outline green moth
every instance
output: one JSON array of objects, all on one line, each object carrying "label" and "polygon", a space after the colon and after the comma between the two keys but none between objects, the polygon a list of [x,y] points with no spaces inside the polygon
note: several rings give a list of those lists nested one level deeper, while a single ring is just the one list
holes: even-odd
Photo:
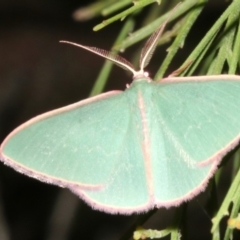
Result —
[{"label": "green moth", "polygon": [[223,156],[237,145],[240,139],[240,77],[233,75],[203,76],[197,77],[170,77],[155,82],[150,79],[144,69],[148,64],[163,30],[165,24],[153,33],[143,48],[140,59],[140,71],[135,71],[131,63],[121,57],[104,50],[68,42],[69,43],[84,48],[112,61],[121,67],[133,73],[133,83],[124,91],[112,91],[45,113],[30,120],[15,129],[3,142],[0,149],[0,157],[3,162],[18,171],[36,179],[70,189],[74,193],[87,202],[92,208],[111,213],[131,214],[137,212],[144,212],[154,208],[177,206],[191,199],[205,189],[209,180],[213,175]]}]

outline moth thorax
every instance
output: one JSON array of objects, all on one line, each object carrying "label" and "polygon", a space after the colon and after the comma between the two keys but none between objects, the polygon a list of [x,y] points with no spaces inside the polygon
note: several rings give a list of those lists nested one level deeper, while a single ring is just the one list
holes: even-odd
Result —
[{"label": "moth thorax", "polygon": [[133,75],[133,79],[135,80],[141,78],[149,78],[149,73],[147,72],[145,72],[142,70],[139,71],[134,73],[136,74]]}]

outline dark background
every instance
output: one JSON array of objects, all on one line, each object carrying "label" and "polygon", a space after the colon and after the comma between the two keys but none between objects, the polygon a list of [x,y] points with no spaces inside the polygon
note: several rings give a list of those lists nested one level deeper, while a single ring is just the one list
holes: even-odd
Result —
[{"label": "dark background", "polygon": [[[93,26],[102,21],[102,17],[86,22],[77,23],[71,17],[74,10],[91,2],[90,1],[64,0],[0,0],[0,140],[21,123],[36,115],[80,100],[87,97],[102,65],[103,59],[68,45],[60,44],[58,40],[69,40],[88,45],[109,49],[122,25],[120,22],[114,23],[98,33],[92,31]],[[83,239],[87,240],[118,239],[134,222],[137,216],[114,216],[93,210],[67,190],[61,190],[60,188],[42,183],[20,174],[0,163],[0,240],[64,240]],[[179,56],[179,62],[175,61],[176,66],[171,66],[172,71],[177,68],[227,6],[225,1],[211,0],[195,25],[186,43]],[[186,219],[188,230],[185,235],[190,239],[210,239],[210,233],[211,221],[203,206],[209,194],[205,193],[195,199],[189,204]],[[145,226],[160,229],[168,226],[176,209],[160,209]],[[105,90],[124,89],[126,84],[131,82],[131,78],[121,69],[114,68],[110,81]],[[156,70],[153,66],[158,66],[165,55],[166,44],[155,55],[153,60],[150,64],[150,73]],[[130,56],[133,49],[129,48],[123,56]],[[227,186],[228,182],[225,178],[222,187]]]}]

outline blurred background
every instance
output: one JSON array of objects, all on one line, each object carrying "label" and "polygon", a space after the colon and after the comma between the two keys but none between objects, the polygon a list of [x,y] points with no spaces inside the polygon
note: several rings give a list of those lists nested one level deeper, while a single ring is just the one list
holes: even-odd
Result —
[{"label": "blurred background", "polygon": [[[73,20],[72,13],[81,6],[84,6],[94,1],[64,0],[0,0],[0,142],[11,131],[20,124],[37,115],[87,98],[104,60],[79,48],[64,44],[60,44],[58,40],[67,40],[81,43],[87,45],[110,49],[123,23],[118,21],[98,32],[93,32],[92,28],[103,20],[102,16],[86,22],[77,22]],[[69,191],[37,181],[14,171],[1,163],[0,168],[0,240],[65,240],[82,239],[86,240],[119,239],[135,221],[138,216],[116,216],[103,213],[93,210]],[[227,8],[228,3],[220,0],[216,1],[212,0],[208,4],[193,28],[177,61],[175,61],[170,72],[178,68],[181,63],[219,16]],[[204,228],[209,230],[211,225],[211,219],[201,206],[208,197],[206,194],[202,194],[189,203],[188,210],[191,220],[188,224],[190,231],[184,236],[190,239],[210,239],[210,232],[201,230]],[[131,83],[131,76],[115,66],[105,90],[124,89],[127,83]],[[175,212],[175,208],[169,210],[161,209],[149,221],[146,226],[159,229],[166,227]],[[155,71],[164,57],[168,45],[164,45],[162,48],[158,49],[149,68],[150,74]],[[129,48],[123,55],[129,59],[135,48]],[[222,186],[227,188],[228,182],[224,179]],[[138,17],[144,16],[147,7]]]}]

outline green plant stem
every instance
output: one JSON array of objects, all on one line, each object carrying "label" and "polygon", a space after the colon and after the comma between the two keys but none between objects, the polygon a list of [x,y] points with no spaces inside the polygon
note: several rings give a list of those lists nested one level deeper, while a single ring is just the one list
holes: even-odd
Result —
[{"label": "green plant stem", "polygon": [[[237,196],[233,197],[235,198],[234,201],[235,199],[233,206],[230,216],[230,218],[236,218],[238,215],[240,208],[240,199],[238,195],[238,199]],[[227,227],[227,228],[225,232],[224,239],[225,240],[233,239],[233,231],[234,229],[228,226]],[[237,193],[239,194],[239,192]]]},{"label": "green plant stem", "polygon": [[125,18],[128,15],[134,12],[135,11],[140,9],[146,6],[155,2],[159,2],[157,3],[160,4],[159,0],[143,0],[135,2],[135,5],[124,11],[118,14],[111,18],[105,20],[100,24],[96,25],[93,29],[95,31],[97,31],[105,27],[113,22],[117,21],[117,20]]},{"label": "green plant stem", "polygon": [[[237,36],[236,34],[235,42],[233,48],[233,53],[232,57],[229,61],[229,74],[235,74],[237,69],[238,64],[240,60],[240,43],[239,45],[240,41],[240,19],[238,22]],[[238,17],[239,19],[239,15],[238,13]]]},{"label": "green plant stem", "polygon": [[[214,36],[212,38],[207,44],[206,46],[205,44],[205,47],[201,53],[200,51],[200,54],[193,62],[189,60],[189,62],[192,62],[190,68],[189,66],[188,71],[184,71],[179,75],[189,75],[191,76],[194,72],[204,57],[207,51],[208,51],[212,44],[214,39],[217,34],[217,31]],[[188,62],[186,61],[185,61],[186,63]],[[184,66],[184,64],[181,65]],[[205,71],[204,73],[206,74]]]},{"label": "green plant stem", "polygon": [[[186,65],[189,62],[195,61],[201,54],[202,56],[203,51],[205,51],[206,46],[208,46],[209,42],[213,40],[220,29],[231,13],[232,14],[236,12],[234,11],[239,11],[240,7],[240,1],[235,1],[231,3],[231,4],[225,11],[208,32],[198,45],[185,61],[182,65],[181,67]],[[192,64],[189,68],[184,71],[181,75],[186,75],[187,71],[189,76],[189,70],[192,66]]]},{"label": "green plant stem", "polygon": [[214,218],[212,219],[213,225],[211,231],[214,235],[217,230],[220,222],[223,217],[229,214],[228,209],[233,200],[235,196],[235,194],[239,194],[240,190],[240,168],[229,189],[227,194],[218,212]]},{"label": "green plant stem", "polygon": [[[157,73],[154,78],[156,80],[157,80],[161,79],[164,75],[167,69],[173,58],[176,54],[179,48],[182,47],[185,40],[192,26],[198,17],[202,10],[204,6],[205,5],[198,5],[198,7],[191,9],[187,16],[182,20],[183,24],[181,24],[182,26],[181,30],[179,31],[177,36],[172,44],[168,49],[168,53]],[[203,2],[203,3],[207,1],[205,0],[201,1]],[[186,18],[186,22],[185,20]]]},{"label": "green plant stem", "polygon": [[148,220],[157,210],[155,209],[153,210],[152,210],[144,214],[138,215],[137,219],[136,220],[127,230],[124,234],[119,240],[126,240],[132,237],[133,233],[136,229],[136,228],[140,226]]},{"label": "green plant stem", "polygon": [[[233,58],[233,45],[235,33],[235,27],[233,27],[235,22],[236,22],[238,16],[235,14],[231,14],[227,20],[227,23],[225,27],[225,34],[221,43],[220,49],[218,50],[219,46],[218,45],[215,51],[218,51],[218,53],[217,55],[212,62],[212,63],[208,72],[208,75],[217,74],[221,74],[223,70],[224,64],[226,61],[226,59],[229,63],[229,60]],[[229,29],[230,27],[230,31]]]},{"label": "green plant stem", "polygon": [[132,1],[130,0],[120,0],[122,1],[118,1],[102,10],[102,14],[103,16],[107,16],[119,10],[132,3]]},{"label": "green plant stem", "polygon": [[236,175],[237,172],[240,167],[240,148],[238,148],[238,149],[234,155],[233,168],[232,173],[232,177]]},{"label": "green plant stem", "polygon": [[147,238],[154,239],[159,239],[164,237],[170,234],[171,232],[172,231],[168,229],[160,230],[144,229],[137,229],[134,233],[133,238],[134,240],[147,239]]},{"label": "green plant stem", "polygon": [[86,6],[87,7],[82,7],[73,12],[73,18],[77,21],[85,21],[93,18],[99,15],[100,15],[102,10],[110,5],[111,5],[114,0],[103,0],[105,1],[101,1],[95,2]]},{"label": "green plant stem", "polygon": [[[114,49],[118,50],[121,49],[125,49],[130,46],[136,43],[150,35],[153,32],[166,20],[171,10],[169,12],[163,15],[154,21],[150,24],[136,31],[130,35],[130,36],[120,43],[114,46]],[[177,7],[173,15],[170,17],[169,22],[173,21],[174,20],[186,12],[190,9],[197,4],[199,4],[199,0],[187,0],[185,1]]]}]

